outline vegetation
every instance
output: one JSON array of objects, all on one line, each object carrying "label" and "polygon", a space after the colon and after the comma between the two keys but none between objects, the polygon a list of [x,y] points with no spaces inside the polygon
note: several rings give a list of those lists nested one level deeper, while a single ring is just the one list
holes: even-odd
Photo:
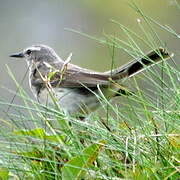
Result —
[{"label": "vegetation", "polygon": [[[126,80],[122,83],[128,86],[127,91],[134,91],[128,96],[123,95],[117,98],[113,102],[109,102],[103,95],[98,97],[102,105],[100,112],[95,112],[84,121],[79,120],[75,117],[71,117],[63,113],[55,101],[55,108],[45,106],[31,99],[17,81],[9,68],[8,69],[9,74],[14,81],[17,87],[17,92],[8,91],[21,98],[23,106],[13,103],[8,103],[2,100],[0,102],[2,106],[6,105],[9,109],[5,113],[6,117],[1,119],[4,125],[1,129],[0,162],[0,179],[42,179],[65,179],[137,179],[178,179],[180,176],[180,129],[180,99],[179,80],[180,74],[179,67],[175,64],[180,56],[171,50],[176,55],[168,61],[163,61],[155,67],[147,69],[144,73],[130,80]],[[112,69],[116,58],[116,53],[118,49],[122,49],[134,58],[144,55],[137,42],[141,41],[149,49],[154,49],[160,46],[168,48],[160,38],[156,31],[157,26],[166,31],[171,35],[178,39],[179,35],[171,28],[160,24],[156,21],[147,16],[133,3],[133,7],[141,16],[141,20],[136,21],[143,33],[138,34],[114,20],[110,20],[118,26],[127,37],[127,41],[123,41],[118,37],[104,33],[105,38],[100,39],[81,33],[80,34],[107,45],[110,51],[112,59]],[[10,119],[10,123],[4,119]],[[8,134],[6,130],[10,130]]]}]

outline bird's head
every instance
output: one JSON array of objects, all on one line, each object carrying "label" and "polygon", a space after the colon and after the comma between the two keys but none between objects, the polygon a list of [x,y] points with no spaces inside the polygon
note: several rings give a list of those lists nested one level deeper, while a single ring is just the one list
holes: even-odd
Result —
[{"label": "bird's head", "polygon": [[21,51],[21,52],[10,55],[10,57],[19,58],[25,58],[28,64],[43,62],[49,63],[53,63],[59,61],[60,59],[56,53],[53,49],[45,45],[33,45],[29,47],[28,47]]}]

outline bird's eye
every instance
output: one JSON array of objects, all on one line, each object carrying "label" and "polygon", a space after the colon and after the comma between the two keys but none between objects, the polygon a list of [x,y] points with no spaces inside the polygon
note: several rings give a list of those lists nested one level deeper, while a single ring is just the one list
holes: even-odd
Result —
[{"label": "bird's eye", "polygon": [[30,55],[32,51],[29,49],[26,51],[27,56],[28,55]]}]

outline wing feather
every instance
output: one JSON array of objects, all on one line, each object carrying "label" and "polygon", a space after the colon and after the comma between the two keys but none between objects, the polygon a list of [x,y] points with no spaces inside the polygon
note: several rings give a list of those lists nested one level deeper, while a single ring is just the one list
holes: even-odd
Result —
[{"label": "wing feather", "polygon": [[73,88],[74,87],[84,87],[82,86],[91,87],[96,87],[98,84],[103,86],[107,86],[109,83],[109,74],[102,73],[96,72],[86,69],[83,68],[83,69],[75,65],[69,64],[68,64],[66,69],[63,72],[62,69],[60,67],[56,67],[57,69],[61,69],[53,75],[51,79],[51,84],[54,86],[69,87]]}]

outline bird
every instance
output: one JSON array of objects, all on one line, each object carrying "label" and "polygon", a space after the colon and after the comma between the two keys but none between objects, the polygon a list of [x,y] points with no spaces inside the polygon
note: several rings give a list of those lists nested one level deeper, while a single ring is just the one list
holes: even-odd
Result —
[{"label": "bird", "polygon": [[64,61],[57,54],[51,47],[41,44],[33,45],[24,49],[20,52],[10,55],[10,57],[17,58],[25,59],[29,68],[29,84],[32,91],[38,102],[45,104],[49,106],[54,106],[56,102],[61,110],[71,115],[80,114],[83,116],[90,114],[100,107],[100,101],[98,97],[102,95],[109,100],[116,96],[123,94],[128,94],[121,84],[124,80],[130,78],[149,67],[173,56],[165,49],[161,47],[151,51],[145,55],[143,55],[139,58],[135,59],[128,63],[115,69],[103,72],[99,72],[88,69],[86,69],[70,63],[72,54]]}]

